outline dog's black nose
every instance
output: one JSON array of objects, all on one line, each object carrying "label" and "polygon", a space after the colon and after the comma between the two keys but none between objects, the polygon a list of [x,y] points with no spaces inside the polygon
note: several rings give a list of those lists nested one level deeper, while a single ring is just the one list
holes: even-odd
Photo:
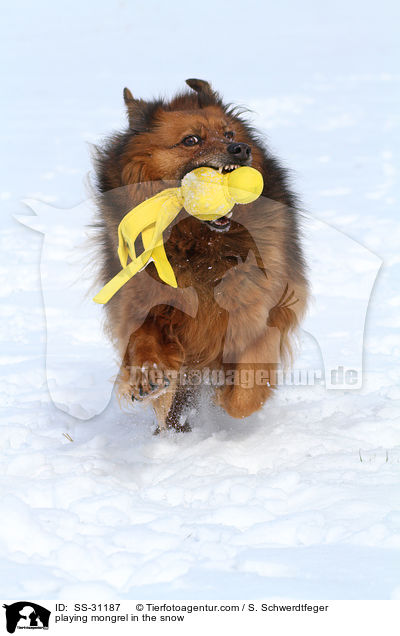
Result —
[{"label": "dog's black nose", "polygon": [[227,149],[229,153],[238,159],[249,159],[251,152],[251,147],[245,143],[240,142],[236,143],[232,143],[228,145]]}]

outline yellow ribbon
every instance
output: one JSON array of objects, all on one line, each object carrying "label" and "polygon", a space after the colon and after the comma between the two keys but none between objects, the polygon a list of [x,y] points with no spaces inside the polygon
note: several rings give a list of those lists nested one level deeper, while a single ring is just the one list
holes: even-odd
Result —
[{"label": "yellow ribbon", "polygon": [[[261,194],[263,187],[263,179],[261,173],[250,167],[241,167],[225,175],[211,168],[202,167],[189,172],[182,180],[181,187],[167,189],[138,205],[125,215],[118,227],[118,255],[123,269],[106,284],[92,300],[103,305],[129,280],[146,266],[150,259],[154,261],[160,279],[172,287],[177,287],[177,282],[171,265],[167,258],[163,240],[163,233],[176,217],[183,206],[189,214],[201,220],[214,220],[228,214],[236,203],[246,204],[256,200]],[[134,243],[141,232],[144,251],[136,257]],[[131,261],[128,265],[128,256]]]}]

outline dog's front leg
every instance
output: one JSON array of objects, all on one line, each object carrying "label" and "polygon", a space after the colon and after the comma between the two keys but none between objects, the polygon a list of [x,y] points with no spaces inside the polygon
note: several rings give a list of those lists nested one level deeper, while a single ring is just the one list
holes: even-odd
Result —
[{"label": "dog's front leg", "polygon": [[155,411],[159,428],[162,429],[167,427],[167,418],[177,386],[177,376],[183,360],[182,348],[175,340],[166,337],[162,330],[158,325],[155,317],[150,317],[130,336],[123,360],[120,373],[118,391],[120,395],[130,399],[135,399],[141,402],[151,402]]}]

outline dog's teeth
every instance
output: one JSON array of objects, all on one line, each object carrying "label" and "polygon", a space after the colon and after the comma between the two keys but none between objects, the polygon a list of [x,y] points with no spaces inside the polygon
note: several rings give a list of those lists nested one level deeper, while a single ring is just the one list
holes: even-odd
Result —
[{"label": "dog's teeth", "polygon": [[236,164],[226,164],[222,169],[222,171],[227,172],[231,172],[238,168],[239,166]]},{"label": "dog's teeth", "polygon": [[221,167],[219,167],[218,170],[219,173],[222,173],[223,168]]}]

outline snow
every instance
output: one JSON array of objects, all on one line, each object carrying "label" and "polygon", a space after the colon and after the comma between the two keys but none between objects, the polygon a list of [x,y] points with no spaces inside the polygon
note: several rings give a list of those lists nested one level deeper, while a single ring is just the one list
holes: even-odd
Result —
[{"label": "snow", "polygon": [[[340,2],[328,9],[313,3],[249,3],[230,2],[229,13],[205,0],[201,12],[177,2],[124,3],[111,0],[94,4],[71,2],[66,9],[45,2],[5,4],[1,43],[7,64],[3,76],[4,161],[1,207],[1,400],[0,595],[4,598],[162,598],[211,599],[238,598],[399,599],[400,523],[399,477],[400,390],[398,208],[399,75],[396,70],[398,5],[383,1],[378,13],[371,2]],[[184,78],[196,76],[212,80],[228,100],[250,105],[255,125],[266,132],[270,145],[294,172],[293,183],[311,217],[304,229],[315,295],[296,368],[320,371],[331,354],[357,360],[364,331],[362,388],[326,390],[322,385],[285,384],[260,413],[240,422],[211,409],[206,399],[192,434],[152,436],[153,414],[137,405],[123,411],[109,391],[115,369],[110,351],[94,326],[101,324],[95,303],[78,312],[72,287],[57,296],[56,290],[79,265],[80,250],[64,262],[68,236],[56,243],[12,218],[32,214],[24,201],[42,201],[40,218],[55,207],[76,220],[89,196],[85,178],[90,168],[89,145],[123,124],[122,89],[125,85],[144,98],[182,88]],[[229,55],[215,53],[235,34],[252,34],[251,44],[229,62]],[[316,274],[322,258],[326,285]],[[54,272],[43,264],[59,262]],[[355,323],[345,319],[351,309]]]}]

